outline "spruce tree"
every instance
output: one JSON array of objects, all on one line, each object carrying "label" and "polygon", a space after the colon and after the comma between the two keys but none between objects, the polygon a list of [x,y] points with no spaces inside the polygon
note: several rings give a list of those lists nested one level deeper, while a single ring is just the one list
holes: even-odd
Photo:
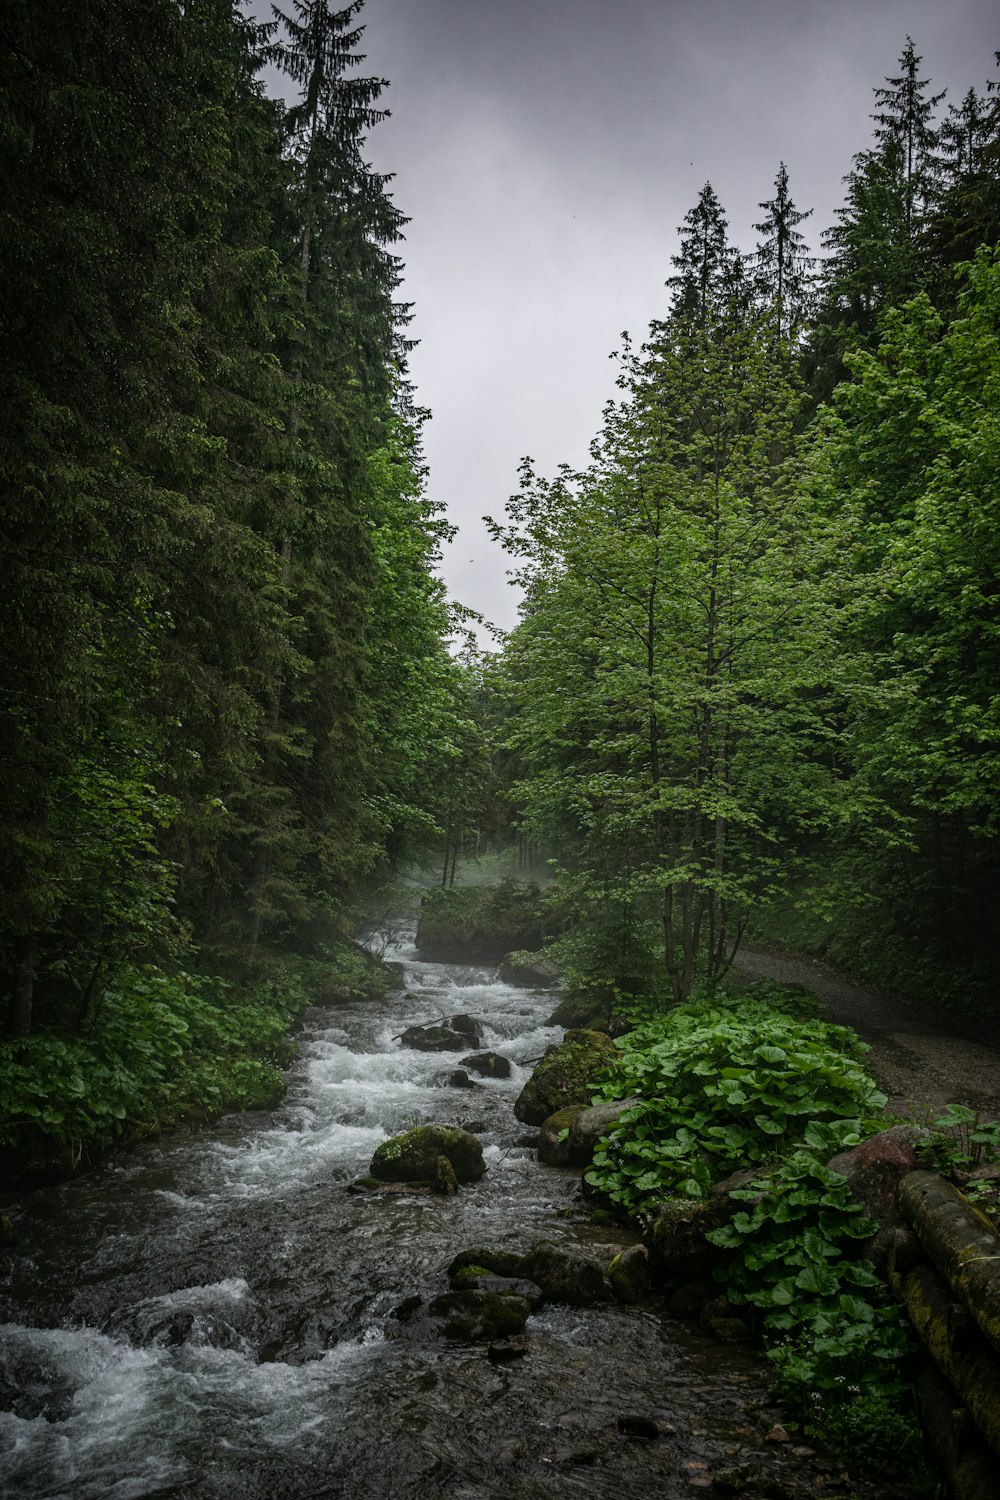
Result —
[{"label": "spruce tree", "polygon": [[933,96],[925,93],[930,79],[917,78],[921,58],[916,52],[910,36],[899,59],[900,75],[884,79],[888,87],[875,89],[877,107],[873,114],[876,140],[883,145],[891,141],[900,145],[906,235],[913,237],[917,232],[933,179],[933,159],[939,135],[933,124],[934,111],[945,96],[945,90]]},{"label": "spruce tree", "polygon": [[775,180],[773,198],[757,205],[765,211],[765,217],[753,226],[763,238],[759,241],[754,259],[763,297],[774,306],[776,326],[780,334],[790,338],[804,325],[809,303],[809,275],[812,262],[806,252],[806,240],[797,227],[812,214],[812,210],[798,211],[789,191],[787,167],[781,162]]}]

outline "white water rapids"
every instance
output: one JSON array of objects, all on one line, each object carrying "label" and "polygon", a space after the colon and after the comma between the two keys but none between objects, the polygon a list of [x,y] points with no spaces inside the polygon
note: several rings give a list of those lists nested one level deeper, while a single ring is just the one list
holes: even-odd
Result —
[{"label": "white water rapids", "polygon": [[[392,1311],[405,1297],[445,1290],[444,1269],[456,1251],[478,1245],[525,1250],[537,1238],[591,1242],[600,1237],[579,1205],[578,1175],[540,1167],[511,1109],[533,1059],[562,1034],[546,1024],[553,996],[502,985],[493,971],[422,962],[412,945],[393,953],[406,967],[406,990],[378,1003],[313,1013],[281,1111],[146,1145],[80,1180],[30,1194],[12,1212],[19,1241],[0,1277],[0,1470],[0,1495],[26,1500],[124,1500],[150,1496],[221,1500],[303,1500],[312,1497],[508,1500],[512,1497],[685,1495],[704,1463],[685,1473],[681,1440],[651,1444],[621,1437],[621,1413],[649,1411],[697,1445],[697,1433],[741,1420],[742,1404],[761,1382],[744,1356],[705,1348],[650,1309],[547,1307],[531,1319],[529,1357],[499,1368],[480,1346],[393,1339]],[[429,1119],[475,1128],[484,1146],[488,1175],[452,1199],[410,1195],[374,1196],[348,1191],[384,1137]],[[482,1045],[510,1059],[513,1076],[459,1091],[444,1083],[463,1055],[407,1051],[397,1039],[406,1025],[462,1012],[482,1023]]]}]

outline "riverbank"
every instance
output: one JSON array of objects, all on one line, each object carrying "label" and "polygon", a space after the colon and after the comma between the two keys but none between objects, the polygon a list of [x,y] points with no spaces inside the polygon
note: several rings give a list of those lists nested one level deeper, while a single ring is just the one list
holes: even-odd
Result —
[{"label": "riverbank", "polygon": [[990,1039],[996,1030],[976,1027],[949,1014],[937,1023],[926,1007],[913,1007],[900,998],[855,980],[819,960],[766,947],[749,946],[739,949],[735,964],[736,974],[748,983],[762,978],[803,985],[821,997],[829,1020],[852,1027],[872,1049],[866,1064],[889,1098],[888,1111],[924,1124],[936,1117],[947,1103],[960,1101],[991,1116],[1000,1116],[1000,1045]]},{"label": "riverbank", "polygon": [[[30,1194],[15,1211],[18,1244],[0,1273],[7,1408],[0,1416],[0,1475],[25,1500],[60,1494],[95,1500],[114,1492],[213,1500],[303,1500],[320,1493],[379,1500],[388,1492],[418,1500],[561,1500],[576,1494],[619,1500],[713,1492],[726,1474],[787,1500],[850,1494],[836,1463],[791,1435],[769,1389],[768,1371],[744,1347],[724,1346],[664,1315],[659,1304],[578,1308],[549,1303],[530,1319],[526,1353],[501,1365],[480,1345],[392,1337],[401,1304],[446,1291],[448,1263],[471,1246],[490,1244],[521,1251],[543,1237],[607,1264],[622,1242],[621,1233],[593,1223],[579,1199],[579,1172],[542,1166],[512,1107],[536,1058],[562,1031],[548,1026],[552,994],[501,984],[491,969],[425,962],[409,944],[399,949],[407,986],[387,1001],[359,1000],[307,1014],[287,1097],[277,1111],[142,1144],[96,1173]],[[483,1146],[487,1175],[453,1197],[357,1194],[350,1189],[384,1138],[430,1118],[474,1129]],[[478,1017],[485,1045],[511,1062],[511,1076],[458,1090],[444,1084],[461,1056],[406,1050],[398,1034],[440,1012]],[[888,1500],[891,1489],[853,1485],[864,1500]]]}]

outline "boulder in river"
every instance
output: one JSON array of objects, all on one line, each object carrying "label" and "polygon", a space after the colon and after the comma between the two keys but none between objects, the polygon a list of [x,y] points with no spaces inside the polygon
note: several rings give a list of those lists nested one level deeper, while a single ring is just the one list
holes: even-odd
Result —
[{"label": "boulder in river", "polygon": [[447,1274],[452,1280],[466,1273],[481,1274],[493,1274],[505,1277],[513,1277],[518,1275],[523,1256],[520,1252],[497,1250],[485,1247],[473,1247],[457,1254],[447,1268]]},{"label": "boulder in river", "polygon": [[520,950],[505,955],[498,966],[499,977],[504,983],[516,986],[539,988],[550,988],[557,984],[561,974],[558,965],[544,953]]},{"label": "boulder in river", "polygon": [[438,1174],[438,1158],[443,1156],[448,1159],[459,1182],[477,1181],[485,1170],[481,1143],[475,1136],[454,1126],[427,1124],[386,1140],[376,1149],[371,1162],[371,1175],[384,1181],[407,1182],[422,1181],[433,1182]]},{"label": "boulder in river", "polygon": [[532,1304],[526,1296],[474,1289],[445,1292],[427,1301],[417,1296],[407,1298],[394,1310],[395,1323],[388,1326],[386,1332],[391,1337],[426,1340],[442,1337],[449,1340],[482,1343],[488,1343],[522,1335]]},{"label": "boulder in river", "polygon": [[508,1296],[521,1296],[527,1298],[534,1312],[539,1310],[544,1303],[545,1298],[542,1290],[537,1284],[522,1277],[509,1277],[492,1274],[476,1274],[475,1267],[460,1273],[452,1279],[453,1289],[459,1291],[472,1290],[483,1291]]},{"label": "boulder in river", "polygon": [[457,1194],[459,1185],[455,1170],[449,1158],[443,1154],[438,1156],[435,1166],[434,1174],[431,1180],[431,1191],[439,1196],[453,1196]]},{"label": "boulder in river", "polygon": [[608,1269],[608,1278],[616,1300],[623,1303],[635,1303],[640,1301],[649,1293],[649,1251],[645,1245],[636,1244],[627,1247],[614,1257]]},{"label": "boulder in river", "polygon": [[542,1241],[537,1243],[519,1263],[518,1273],[540,1287],[544,1294],[553,1301],[581,1306],[608,1300],[608,1290],[602,1269],[596,1262],[550,1242]]},{"label": "boulder in river", "polygon": [[474,1018],[464,1015],[458,1015],[441,1022],[410,1026],[401,1034],[400,1039],[403,1046],[412,1050],[457,1052],[469,1046],[481,1044],[479,1024]]},{"label": "boulder in river", "polygon": [[532,1073],[514,1106],[515,1116],[524,1123],[540,1126],[548,1116],[571,1105],[590,1105],[597,1077],[618,1054],[610,1038],[603,1033],[578,1030],[568,1032],[563,1042],[548,1051]]},{"label": "boulder in river", "polygon": [[440,1322],[444,1338],[475,1342],[487,1342],[521,1333],[531,1311],[531,1304],[527,1297],[482,1290],[466,1290],[443,1293],[431,1300],[428,1306],[428,1313]]},{"label": "boulder in river", "polygon": [[[591,1163],[599,1141],[612,1130],[622,1114],[642,1101],[637,1096],[628,1099],[607,1101],[589,1107],[574,1106],[561,1110],[543,1122],[539,1138],[539,1159],[549,1165],[585,1166]],[[559,1139],[564,1129],[567,1133],[565,1139]]]},{"label": "boulder in river", "polygon": [[548,1018],[547,1024],[572,1029],[605,1030],[608,1022],[609,1008],[608,1001],[596,996],[589,989],[583,991],[575,990],[563,996],[554,1010]]},{"label": "boulder in river", "polygon": [[466,1056],[461,1059],[463,1067],[476,1073],[481,1077],[505,1079],[511,1076],[511,1064],[506,1057],[491,1051]]},{"label": "boulder in river", "polygon": [[540,1162],[546,1165],[561,1167],[574,1165],[570,1151],[569,1134],[572,1124],[579,1115],[585,1112],[585,1105],[573,1105],[559,1110],[545,1119],[540,1128],[537,1147]]},{"label": "boulder in river", "polygon": [[474,1080],[469,1075],[464,1069],[459,1068],[454,1070],[448,1075],[446,1080],[447,1086],[458,1089],[469,1090],[477,1089],[481,1086]]}]

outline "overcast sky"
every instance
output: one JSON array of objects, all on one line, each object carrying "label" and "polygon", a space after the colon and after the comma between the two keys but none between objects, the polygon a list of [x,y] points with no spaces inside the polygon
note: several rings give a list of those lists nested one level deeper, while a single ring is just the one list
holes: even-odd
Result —
[{"label": "overcast sky", "polygon": [[450,594],[508,629],[516,621],[516,596],[504,580],[508,559],[488,538],[479,517],[499,513],[516,485],[518,460],[529,453],[547,474],[561,461],[582,465],[614,382],[609,356],[625,328],[641,339],[651,318],[663,314],[677,227],[708,179],[725,207],[734,240],[752,247],[758,201],[769,197],[780,160],[786,161],[797,206],[816,210],[804,226],[814,247],[833,217],[853,154],[870,143],[872,89],[894,72],[909,33],[923,59],[921,74],[956,103],[971,84],[984,93],[1000,43],[1000,17],[992,0],[366,0],[365,71],[391,81],[384,98],[393,115],[370,135],[366,155],[376,169],[394,172],[393,199],[410,220],[401,252],[407,266],[403,295],[414,304],[412,372],[419,402],[433,412],[425,437],[430,490],[461,529],[444,562]]}]

